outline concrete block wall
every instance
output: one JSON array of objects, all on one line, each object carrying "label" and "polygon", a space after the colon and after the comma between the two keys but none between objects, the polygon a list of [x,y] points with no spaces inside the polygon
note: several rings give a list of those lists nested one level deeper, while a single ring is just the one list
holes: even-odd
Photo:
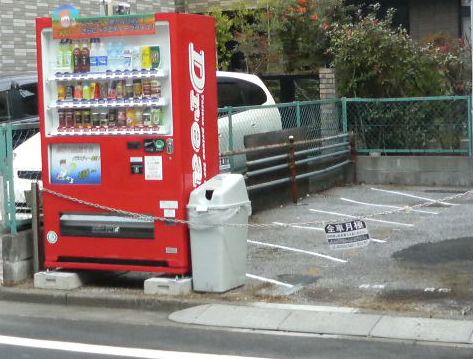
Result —
[{"label": "concrete block wall", "polygon": [[21,232],[16,235],[8,234],[3,235],[0,239],[2,248],[1,252],[2,256],[1,262],[3,274],[3,286],[9,286],[18,284],[32,276],[33,272],[33,234],[31,230]]},{"label": "concrete block wall", "polygon": [[416,186],[440,186],[469,187],[473,186],[473,158],[458,156],[453,157],[447,156],[358,156],[356,160],[356,178],[358,183],[375,184],[409,185]]},{"label": "concrete block wall", "polygon": [[[217,7],[223,10],[235,9],[235,4],[238,4],[239,0],[185,0],[185,12],[196,13],[201,13],[206,12],[213,7]],[[247,0],[245,3],[251,6],[251,5],[258,6],[258,0]]]},{"label": "concrete block wall", "polygon": [[336,84],[335,74],[335,70],[331,68],[322,68],[319,70],[320,86],[320,100],[326,99],[335,98],[337,97]]},{"label": "concrete block wall", "polygon": [[[1,0],[0,23],[0,75],[11,74],[16,74],[24,72],[32,72],[36,71],[36,45],[35,22],[35,17],[48,17],[53,9],[59,5],[67,3],[62,0],[50,0],[46,1],[36,0]],[[132,6],[132,11],[137,13],[156,12],[165,12],[184,11],[185,0],[127,0]],[[97,15],[99,11],[99,0],[75,0],[71,2],[80,10],[82,15],[87,16]]]}]

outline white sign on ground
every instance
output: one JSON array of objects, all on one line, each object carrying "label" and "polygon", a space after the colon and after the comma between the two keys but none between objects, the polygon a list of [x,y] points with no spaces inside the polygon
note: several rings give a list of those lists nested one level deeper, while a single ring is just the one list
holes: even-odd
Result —
[{"label": "white sign on ground", "polygon": [[332,224],[327,224],[325,227],[326,238],[329,244],[330,249],[338,250],[336,249],[359,248],[364,247],[368,245],[370,241],[368,230],[365,222],[360,220],[354,220],[349,222]]}]

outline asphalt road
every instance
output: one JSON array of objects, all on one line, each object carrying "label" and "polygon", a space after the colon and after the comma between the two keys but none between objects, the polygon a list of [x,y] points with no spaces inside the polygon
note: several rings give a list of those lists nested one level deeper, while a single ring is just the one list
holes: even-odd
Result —
[{"label": "asphalt road", "polygon": [[258,358],[319,358],[323,359],[340,358],[360,359],[419,358],[439,359],[444,358],[471,358],[473,353],[471,347],[428,345],[409,342],[327,337],[247,331],[229,331],[213,328],[178,325],[167,320],[167,313],[98,308],[46,305],[6,302],[0,302],[0,359],[23,358],[47,359],[60,358],[122,358],[126,357],[141,358],[224,359],[231,355]]}]

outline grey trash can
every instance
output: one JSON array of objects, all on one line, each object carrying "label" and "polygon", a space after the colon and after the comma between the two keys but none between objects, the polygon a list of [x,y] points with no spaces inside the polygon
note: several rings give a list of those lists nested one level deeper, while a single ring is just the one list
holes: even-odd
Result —
[{"label": "grey trash can", "polygon": [[[193,291],[212,292],[224,292],[245,284],[247,261],[247,231],[248,217],[251,213],[251,205],[249,201],[243,176],[238,174],[220,174],[210,180],[194,190],[191,194],[187,208],[189,220],[193,223],[190,226],[190,233],[193,286]],[[240,224],[243,226],[221,226],[226,223]]]}]

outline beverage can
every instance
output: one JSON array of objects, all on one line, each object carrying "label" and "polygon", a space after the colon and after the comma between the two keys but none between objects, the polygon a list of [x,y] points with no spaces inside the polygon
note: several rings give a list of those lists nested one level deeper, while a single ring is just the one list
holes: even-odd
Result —
[{"label": "beverage can", "polygon": [[117,98],[116,88],[116,84],[117,83],[113,82],[108,86],[108,93],[107,98],[113,100]]},{"label": "beverage can", "polygon": [[161,109],[159,108],[155,108],[151,110],[151,125],[153,126],[157,126],[161,125]]},{"label": "beverage can", "polygon": [[101,84],[99,82],[95,82],[94,86],[93,97],[95,99],[100,99],[101,97]]},{"label": "beverage can", "polygon": [[86,128],[91,128],[91,115],[90,110],[83,110],[82,113],[82,126]]},{"label": "beverage can", "polygon": [[150,85],[151,83],[151,87],[150,89],[152,98],[153,97],[161,97],[161,83],[156,79],[152,79]]},{"label": "beverage can", "polygon": [[124,109],[118,109],[116,118],[117,120],[117,126],[120,127],[125,127],[127,123],[127,119],[126,110]]},{"label": "beverage can", "polygon": [[58,100],[62,101],[66,99],[67,89],[65,84],[58,84],[57,88],[58,96]]},{"label": "beverage can", "polygon": [[151,97],[151,80],[149,79],[143,79],[142,83],[143,97],[147,97],[147,98]]},{"label": "beverage can", "polygon": [[100,127],[108,127],[108,113],[106,112],[101,112],[100,115]]},{"label": "beverage can", "polygon": [[140,98],[143,94],[143,90],[142,83],[141,79],[136,79],[134,80],[133,81],[133,94],[135,98]]},{"label": "beverage can", "polygon": [[133,108],[128,108],[126,111],[126,126],[129,127],[133,127],[135,124],[135,112]]},{"label": "beverage can", "polygon": [[57,126],[61,129],[62,128],[66,128],[66,115],[65,110],[60,110],[62,109],[58,110],[58,122],[59,126]]},{"label": "beverage can", "polygon": [[82,96],[84,100],[90,100],[92,98],[91,94],[91,90],[90,85],[86,82],[83,87],[82,92]]},{"label": "beverage can", "polygon": [[74,111],[74,118],[73,120],[75,129],[76,128],[82,128],[82,112],[80,110],[76,110],[77,111]]},{"label": "beverage can", "polygon": [[123,80],[118,80],[116,84],[116,96],[119,100],[120,99],[124,98],[125,92],[125,90]]},{"label": "beverage can", "polygon": [[110,109],[108,115],[108,127],[115,127],[116,125],[116,117],[117,115],[116,110],[112,109]]},{"label": "beverage can", "polygon": [[70,85],[66,87],[66,93],[65,100],[72,100],[75,91],[75,87],[72,85]]},{"label": "beverage can", "polygon": [[151,50],[152,68],[155,69],[159,68],[160,64],[160,47],[158,46],[153,46],[149,49]]},{"label": "beverage can", "polygon": [[65,128],[70,128],[74,127],[74,114],[72,110],[66,110],[65,115]]},{"label": "beverage can", "polygon": [[82,85],[80,82],[76,84],[74,88],[74,99],[79,100],[81,100],[83,98]]},{"label": "beverage can", "polygon": [[146,127],[150,127],[151,125],[151,112],[149,110],[145,110],[147,111],[144,111],[142,116],[143,118],[143,125]]},{"label": "beverage can", "polygon": [[135,108],[134,118],[135,116],[134,125],[139,127],[143,127],[143,113],[141,109],[137,108],[136,110]]},{"label": "beverage can", "polygon": [[152,65],[151,47],[149,46],[143,46],[140,51],[141,55],[141,68],[144,69],[148,70],[151,69]]},{"label": "beverage can", "polygon": [[108,82],[105,82],[100,85],[100,94],[99,98],[105,99],[108,98],[108,89],[109,85]]},{"label": "beverage can", "polygon": [[93,112],[91,115],[91,125],[94,127],[99,127],[100,125],[100,116],[98,112]]},{"label": "beverage can", "polygon": [[133,98],[134,94],[134,86],[132,82],[127,82],[125,86],[125,92],[126,98]]}]

